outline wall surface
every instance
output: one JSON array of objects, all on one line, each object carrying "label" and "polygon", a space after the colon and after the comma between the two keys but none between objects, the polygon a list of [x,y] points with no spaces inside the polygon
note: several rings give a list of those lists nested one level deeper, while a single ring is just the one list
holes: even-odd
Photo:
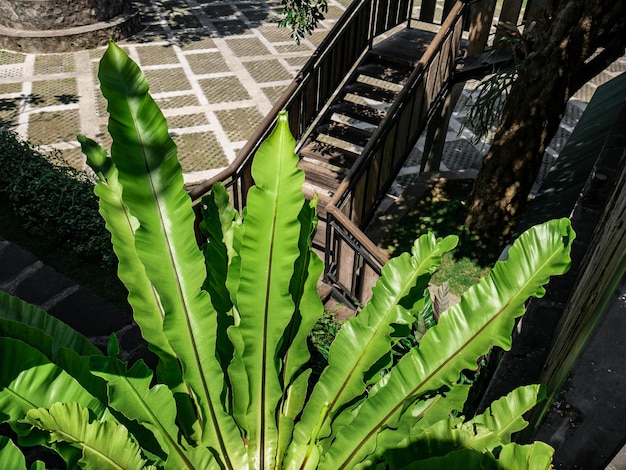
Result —
[{"label": "wall surface", "polygon": [[109,19],[121,13],[124,7],[124,0],[0,0],[0,24],[10,28],[26,30],[55,30],[91,24]]}]

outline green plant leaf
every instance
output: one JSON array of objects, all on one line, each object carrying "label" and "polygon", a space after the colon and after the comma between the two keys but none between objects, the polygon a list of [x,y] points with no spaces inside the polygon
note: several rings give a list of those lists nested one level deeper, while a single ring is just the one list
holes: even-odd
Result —
[{"label": "green plant leaf", "polygon": [[[394,468],[400,470],[410,470],[418,468],[422,470],[461,469],[468,470],[472,469],[481,470],[496,470],[500,468],[497,463],[494,456],[489,453],[484,453],[471,449],[459,449],[445,455],[425,459],[418,462],[411,462],[401,461]],[[385,469],[389,468],[389,463],[385,462],[375,468]]]},{"label": "green plant leaf", "polygon": [[[364,393],[368,382],[374,381],[377,373],[389,363],[391,346],[394,342],[394,325],[410,325],[415,319],[413,313],[401,305],[409,295],[412,299],[411,304],[416,303],[416,295],[423,294],[431,275],[440,264],[442,254],[454,248],[458,239],[453,236],[436,240],[433,234],[427,234],[416,240],[411,255],[406,253],[389,261],[383,268],[382,276],[373,288],[371,300],[357,317],[353,317],[343,325],[330,349],[329,366],[323,373],[304,409],[302,419],[296,426],[289,458],[301,463],[317,440],[331,435],[330,423],[345,405]],[[318,426],[319,434],[312,432]],[[351,411],[345,410],[346,416]]]},{"label": "green plant leaf", "polygon": [[[254,467],[273,466],[276,457],[277,435],[276,413],[283,390],[280,378],[280,362],[277,356],[284,335],[294,313],[295,306],[289,290],[295,262],[299,255],[298,241],[300,234],[300,224],[294,215],[299,213],[305,201],[301,191],[305,174],[297,167],[298,157],[294,154],[295,142],[289,130],[286,112],[281,112],[274,130],[257,151],[252,167],[252,174],[255,184],[248,192],[246,213],[244,219],[244,230],[240,252],[241,262],[237,295],[237,308],[241,317],[240,325],[235,326],[245,345],[244,349],[234,351],[242,360],[233,362],[230,373],[236,405],[246,409],[246,421],[242,425],[248,436],[249,459]],[[248,390],[241,390],[238,384],[248,382]]]},{"label": "green plant leaf", "polygon": [[416,399],[406,407],[399,418],[395,428],[387,428],[378,433],[376,450],[368,458],[365,462],[365,466],[374,464],[379,460],[396,463],[415,460],[415,454],[409,446],[425,429],[441,421],[448,422],[452,417],[453,412],[461,413],[471,386],[458,384],[449,389],[443,390],[437,393],[431,398]]},{"label": "green plant leaf", "polygon": [[99,210],[106,223],[106,228],[110,232],[114,251],[119,261],[118,268],[118,276],[128,290],[128,300],[133,310],[133,316],[150,348],[159,357],[158,373],[159,379],[173,388],[178,386],[182,382],[181,371],[175,355],[163,331],[164,312],[158,294],[146,274],[145,269],[135,249],[135,233],[139,227],[139,223],[122,199],[122,186],[119,181],[119,173],[104,149],[91,139],[84,136],[77,136],[82,149],[87,158],[87,163],[99,177],[94,190],[99,199]]},{"label": "green plant leaf", "polygon": [[82,468],[107,469],[131,469],[156,468],[148,465],[146,461],[142,458],[139,446],[131,440],[125,427],[119,424],[105,421],[95,421],[90,422],[89,411],[76,403],[54,403],[49,410],[41,408],[30,410],[23,422],[50,433],[50,442],[64,441],[82,449],[82,457],[77,464]]},{"label": "green plant leaf", "polygon": [[0,460],[4,468],[14,470],[26,470],[26,462],[24,456],[17,446],[7,437],[0,435]]},{"label": "green plant leaf", "polygon": [[477,439],[472,443],[472,447],[477,449],[484,448],[492,449],[500,445],[510,443],[512,434],[520,431],[526,427],[528,423],[522,416],[529,411],[540,401],[546,398],[544,386],[536,385],[529,385],[515,389],[507,395],[493,402],[484,413],[475,417],[466,423],[476,429]]},{"label": "green plant leaf", "polygon": [[113,140],[111,155],[119,174],[119,180],[123,188],[122,197],[130,212],[140,222],[135,234],[135,248],[149,279],[154,286],[166,314],[163,323],[164,332],[172,348],[182,363],[183,377],[193,391],[193,397],[200,411],[203,444],[215,448],[227,468],[244,466],[245,450],[242,438],[234,420],[226,411],[223,400],[225,383],[221,366],[215,356],[216,344],[216,313],[209,296],[202,288],[206,273],[203,256],[196,243],[194,232],[194,214],[189,197],[183,188],[182,171],[176,157],[176,148],[168,133],[167,124],[160,110],[148,93],[148,84],[135,63],[115,44],[111,43],[100,63],[99,76],[103,94],[107,100],[110,116],[108,128]]},{"label": "green plant leaf", "polygon": [[204,288],[210,293],[213,304],[220,315],[230,312],[233,306],[226,283],[230,261],[236,254],[233,249],[232,242],[232,225],[241,221],[239,215],[229,202],[226,190],[222,184],[216,183],[212,188],[211,193],[202,199],[201,211],[202,217],[200,224],[201,231],[207,238],[207,242],[203,248],[207,272],[207,277]]},{"label": "green plant leaf", "polygon": [[[53,317],[37,307],[4,292],[0,291],[0,336],[10,336],[28,343],[45,354],[52,359],[60,349],[65,348],[71,349],[80,355],[102,355],[100,351],[82,335],[64,323]],[[23,325],[18,328],[17,323]]]},{"label": "green plant leaf", "polygon": [[503,470],[539,470],[552,468],[552,458],[554,453],[554,449],[548,445],[542,442],[535,442],[528,445],[520,445],[515,443],[511,443],[503,446],[498,456],[498,469]]},{"label": "green plant leaf", "polygon": [[452,307],[441,315],[438,325],[427,331],[419,346],[403,357],[391,371],[384,387],[375,385],[361,407],[348,432],[340,432],[326,456],[325,464],[335,468],[344,468],[358,463],[375,449],[377,434],[386,427],[393,427],[407,399],[421,396],[444,385],[450,385],[458,379],[459,371],[466,369],[475,370],[477,358],[484,354],[494,345],[507,349],[511,342],[511,333],[515,318],[523,314],[525,301],[531,296],[540,297],[546,292],[543,287],[551,276],[564,273],[569,268],[571,244],[575,236],[568,219],[559,219],[537,226],[524,233],[509,250],[509,260],[496,264],[489,277],[484,278],[463,296],[460,303]]},{"label": "green plant leaf", "polygon": [[545,394],[542,387],[535,385],[518,388],[504,397],[494,402],[486,412],[467,422],[462,422],[462,418],[454,418],[439,415],[441,419],[426,427],[426,423],[434,421],[428,415],[430,410],[424,410],[424,419],[420,420],[412,429],[403,429],[400,425],[396,431],[384,430],[379,434],[376,453],[379,457],[384,450],[383,460],[393,467],[398,467],[402,462],[417,461],[426,456],[443,456],[460,448],[472,449],[478,452],[495,454],[502,446],[510,443],[512,433],[522,430],[527,424],[522,415],[531,409]]},{"label": "green plant leaf", "polygon": [[227,331],[238,319],[227,284],[228,275],[232,259],[239,256],[233,249],[232,239],[235,227],[241,225],[241,218],[229,202],[226,190],[222,184],[216,183],[212,188],[211,193],[202,199],[201,209],[202,219],[200,226],[201,231],[208,238],[203,250],[207,273],[207,278],[203,287],[210,294],[212,302],[217,312],[217,344],[220,363],[227,379],[227,369],[233,358],[234,348],[229,339]]},{"label": "green plant leaf", "polygon": [[310,358],[307,340],[314,326],[325,310],[317,291],[317,284],[323,270],[323,263],[312,249],[312,239],[317,229],[317,220],[316,211],[317,197],[312,201],[305,201],[298,217],[300,222],[299,255],[295,263],[294,272],[290,285],[290,291],[295,304],[295,312],[287,329],[278,355],[283,358],[283,376],[281,380],[286,390],[283,400],[279,405],[280,411],[278,417],[278,437],[277,466],[281,467],[283,457],[291,440],[295,420],[302,410],[307,394],[311,370],[302,368]]},{"label": "green plant leaf", "polygon": [[172,391],[164,385],[151,386],[153,375],[149,368],[141,361],[136,362],[130,369],[115,357],[93,357],[91,363],[92,369],[94,374],[103,378],[107,381],[109,400],[109,405],[129,419],[134,420],[151,431],[161,447],[148,449],[153,454],[162,456],[161,450],[168,454],[167,463],[168,467],[180,469],[185,468],[204,468],[212,459],[212,455],[206,448],[199,446],[197,452],[192,455],[180,442],[179,430],[176,424],[177,409]]},{"label": "green plant leaf", "polygon": [[[20,437],[20,444],[29,445],[46,445],[45,435],[33,432],[19,421],[24,418],[29,410],[39,408],[50,408],[54,403],[67,401],[78,403],[90,410],[97,419],[116,420],[108,412],[104,403],[89,393],[80,383],[59,367],[51,362],[46,356],[21,341],[10,338],[0,338],[0,420],[8,423]],[[64,446],[55,446],[55,450],[61,454],[71,468],[77,457],[70,447]]]}]

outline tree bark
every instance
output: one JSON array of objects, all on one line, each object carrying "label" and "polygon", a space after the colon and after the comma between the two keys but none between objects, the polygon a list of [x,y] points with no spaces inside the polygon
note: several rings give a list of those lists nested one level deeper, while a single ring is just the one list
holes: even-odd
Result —
[{"label": "tree bark", "polygon": [[[495,242],[504,243],[509,240],[526,207],[528,195],[538,174],[546,148],[558,129],[569,99],[584,84],[579,77],[590,79],[612,61],[624,54],[626,39],[624,2],[612,0],[560,0],[557,4],[545,35],[520,67],[518,77],[512,86],[504,107],[501,121],[474,185],[468,201],[468,210],[465,225],[485,243]],[[598,60],[589,60],[600,47],[606,47]]]}]

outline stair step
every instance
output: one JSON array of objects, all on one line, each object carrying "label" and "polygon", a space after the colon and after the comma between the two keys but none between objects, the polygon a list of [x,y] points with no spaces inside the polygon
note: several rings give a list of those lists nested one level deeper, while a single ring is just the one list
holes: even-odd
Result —
[{"label": "stair step", "polygon": [[364,74],[359,74],[356,79],[356,82],[366,84],[371,86],[389,91],[397,94],[403,89],[403,85],[380,79],[368,76]]},{"label": "stair step", "polygon": [[376,56],[367,56],[363,64],[356,68],[358,73],[374,78],[397,84],[402,85],[406,82],[412,71],[413,67],[388,61]]},{"label": "stair step", "polygon": [[316,186],[318,186],[325,191],[327,195],[333,194],[343,179],[343,177],[347,170],[306,159],[300,159],[298,165],[305,173],[306,180]]},{"label": "stair step", "polygon": [[371,108],[377,112],[381,112],[386,113],[392,104],[374,99],[361,96],[354,93],[348,92],[343,97],[343,101],[367,107]]},{"label": "stair step", "polygon": [[346,151],[355,154],[359,155],[364,151],[364,147],[353,144],[341,139],[337,138],[324,134],[319,134],[316,139],[318,142],[332,146],[337,147],[338,149]]},{"label": "stair step", "polygon": [[320,126],[316,129],[319,133],[333,138],[338,139],[358,147],[365,147],[371,136],[371,132],[368,132],[349,125],[338,122],[331,122],[327,124]]},{"label": "stair step", "polygon": [[419,62],[427,48],[431,43],[436,33],[419,29],[407,28],[384,40],[375,46],[370,54],[375,57],[379,57],[387,61],[391,61],[402,64],[406,64],[414,66]]},{"label": "stair step", "polygon": [[378,127],[380,122],[384,117],[386,113],[382,110],[347,101],[341,101],[341,102],[334,104],[330,107],[331,111],[363,121]]},{"label": "stair step", "polygon": [[366,133],[370,135],[376,130],[378,126],[367,122],[362,120],[358,117],[354,117],[340,113],[335,112],[330,115],[330,121],[334,123],[342,124]]},{"label": "stair step", "polygon": [[348,93],[354,94],[361,97],[373,100],[379,102],[392,104],[398,93],[364,83],[357,82],[348,85],[343,89]]},{"label": "stair step", "polygon": [[309,160],[315,160],[339,167],[349,169],[355,162],[359,155],[325,143],[317,141],[311,141],[300,151],[300,156]]}]

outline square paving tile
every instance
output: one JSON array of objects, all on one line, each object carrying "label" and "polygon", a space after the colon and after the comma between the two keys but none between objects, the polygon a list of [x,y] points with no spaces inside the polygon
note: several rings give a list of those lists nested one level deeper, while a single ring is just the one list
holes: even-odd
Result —
[{"label": "square paving tile", "polygon": [[201,28],[202,25],[196,16],[192,14],[175,13],[167,17],[167,22],[171,29],[175,30],[179,29],[196,28]]},{"label": "square paving tile", "polygon": [[215,44],[212,39],[206,36],[206,34],[201,31],[194,31],[192,32],[187,32],[177,35],[177,41],[179,45],[183,51],[191,50],[206,49],[215,49]]},{"label": "square paving tile", "polygon": [[30,141],[37,145],[67,142],[76,140],[76,136],[80,133],[80,123],[78,110],[67,110],[63,111],[34,113],[29,116],[28,133],[28,137]]},{"label": "square paving tile", "polygon": [[177,96],[161,98],[155,100],[161,109],[173,108],[177,108],[191,106],[199,106],[199,101],[195,95],[183,95],[181,96]]},{"label": "square paving tile", "polygon": [[30,105],[37,108],[46,106],[78,103],[79,99],[77,92],[76,80],[71,77],[66,79],[37,81],[33,82],[30,100]]},{"label": "square paving tile", "polygon": [[179,61],[173,48],[168,45],[159,45],[155,46],[142,46],[136,48],[138,56],[139,56],[140,64],[144,66],[166,64],[178,64]]},{"label": "square paving tile", "polygon": [[75,148],[67,149],[62,150],[62,156],[64,161],[69,165],[77,169],[81,170],[85,168],[86,164],[86,158],[79,147]]},{"label": "square paving tile", "polygon": [[9,51],[0,50],[0,65],[4,65],[22,63],[25,61],[26,55],[24,54],[11,52]]},{"label": "square paving tile", "polygon": [[226,40],[229,47],[238,57],[250,56],[267,55],[271,53],[264,44],[257,38],[237,38],[229,39],[227,38]]},{"label": "square paving tile", "polygon": [[88,136],[93,139],[102,147],[106,150],[110,156],[110,151],[112,143],[112,139],[108,131],[107,123],[101,126],[100,131],[97,135],[93,136]]},{"label": "square paving tile", "polygon": [[239,108],[235,109],[215,111],[221,125],[230,140],[234,142],[247,140],[262,121],[263,115],[255,108]]},{"label": "square paving tile", "polygon": [[227,19],[234,18],[235,12],[230,5],[218,5],[214,4],[210,1],[206,2],[204,1],[198,3],[209,3],[202,8],[204,12],[207,16],[213,20],[220,19]]},{"label": "square paving tile", "polygon": [[230,70],[228,66],[219,52],[206,52],[208,53],[188,54],[187,53],[186,58],[194,74],[198,75],[223,72],[229,72]]},{"label": "square paving tile", "polygon": [[619,59],[608,66],[608,71],[615,73],[621,73],[625,71],[626,71],[626,60],[622,59]]},{"label": "square paving tile", "polygon": [[276,103],[283,93],[287,86],[288,85],[278,86],[263,87],[262,90],[268,99],[272,104]]},{"label": "square paving tile", "polygon": [[144,73],[150,85],[150,92],[154,94],[155,93],[171,91],[190,90],[191,87],[182,68],[170,68],[166,70],[146,70]]},{"label": "square paving tile", "polygon": [[228,161],[213,132],[204,132],[202,133],[180,134],[171,136],[178,147],[178,157],[184,172],[188,172],[199,171],[216,168],[222,168],[228,165]]},{"label": "square paving tile", "polygon": [[253,78],[258,83],[269,82],[287,80],[291,80],[294,76],[282,66],[278,60],[263,60],[261,61],[244,62],[244,65]]},{"label": "square paving tile", "polygon": [[7,129],[12,128],[18,124],[20,111],[22,109],[23,101],[21,98],[0,98],[0,129]]},{"label": "square paving tile", "polygon": [[247,100],[251,98],[246,90],[236,77],[219,77],[199,80],[200,85],[206,97],[210,103],[219,103],[232,101]]},{"label": "square paving tile", "polygon": [[43,74],[50,74],[70,72],[74,72],[76,68],[75,58],[73,54],[48,54],[46,55],[37,55],[35,59],[35,64],[34,73],[38,75]]},{"label": "square paving tile", "polygon": [[276,23],[272,24],[265,24],[258,28],[258,31],[267,39],[271,42],[293,42],[293,39],[291,37],[291,29],[284,27],[278,27]]},{"label": "square paving tile", "polygon": [[[22,91],[22,83],[4,83],[0,84],[0,94],[19,93]],[[0,110],[2,110],[2,106],[0,104]]]},{"label": "square paving tile", "polygon": [[212,21],[213,24],[221,37],[225,37],[235,35],[241,35],[249,33],[249,29],[247,25],[242,21],[236,20],[232,20],[228,21]]},{"label": "square paving tile", "polygon": [[300,53],[305,54],[308,56],[312,55],[313,51],[310,47],[304,44],[297,44],[294,42],[290,44],[278,44],[274,46],[276,50],[280,53]]},{"label": "square paving tile", "polygon": [[205,125],[209,124],[209,123],[206,117],[203,113],[197,113],[195,114],[191,114],[172,116],[166,118],[168,124],[168,128],[171,129],[191,127]]},{"label": "square paving tile", "polygon": [[250,22],[256,26],[265,23],[278,23],[281,19],[280,15],[276,12],[271,10],[249,10],[242,12]]},{"label": "square paving tile", "polygon": [[303,67],[309,59],[310,57],[306,56],[303,56],[299,57],[295,57],[285,58],[284,60],[290,65],[299,69]]}]

